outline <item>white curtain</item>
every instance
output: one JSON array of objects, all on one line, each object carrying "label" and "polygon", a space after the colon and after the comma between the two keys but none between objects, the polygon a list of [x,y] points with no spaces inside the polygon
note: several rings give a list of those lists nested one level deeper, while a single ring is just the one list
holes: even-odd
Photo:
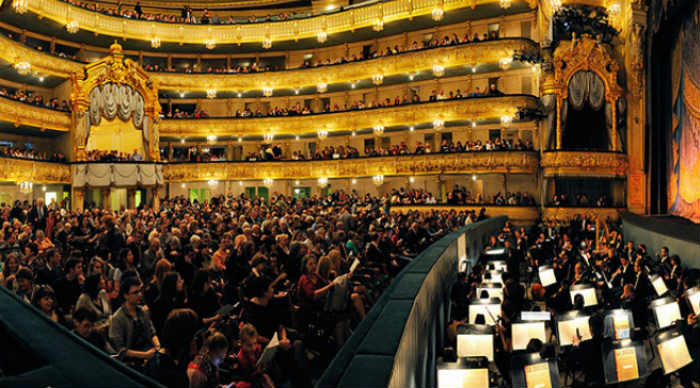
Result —
[{"label": "white curtain", "polygon": [[72,166],[73,172],[73,186],[78,187],[120,187],[147,186],[163,185],[162,165],[143,163],[87,163],[85,164],[75,164]]},{"label": "white curtain", "polygon": [[102,117],[110,121],[117,117],[124,121],[132,119],[136,128],[143,129],[145,114],[144,100],[142,95],[128,85],[108,83],[101,86],[97,86],[91,90],[89,95],[90,101],[90,105],[88,109],[89,115],[89,122],[91,126],[99,125]]}]

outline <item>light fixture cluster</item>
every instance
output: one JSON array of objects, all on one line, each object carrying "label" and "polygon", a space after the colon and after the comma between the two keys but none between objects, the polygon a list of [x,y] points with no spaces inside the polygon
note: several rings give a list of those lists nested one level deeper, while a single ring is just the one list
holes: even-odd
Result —
[{"label": "light fixture cluster", "polygon": [[510,7],[512,4],[512,0],[499,0],[499,4],[501,8],[506,9],[510,8]]},{"label": "light fixture cluster", "polygon": [[505,127],[509,127],[513,120],[514,119],[510,116],[502,116],[500,120],[501,120],[501,124]]},{"label": "light fixture cluster", "polygon": [[216,98],[217,94],[217,90],[215,89],[207,89],[206,92],[206,96],[208,99],[212,99]]},{"label": "light fixture cluster", "polygon": [[79,28],[79,24],[76,20],[72,20],[68,23],[67,23],[65,27],[68,33],[74,34],[78,32]]},{"label": "light fixture cluster", "polygon": [[385,77],[381,74],[375,74],[371,76],[373,84],[377,85],[381,85],[383,82],[383,78]]},{"label": "light fixture cluster", "polygon": [[22,61],[17,63],[14,66],[15,70],[21,75],[25,75],[28,74],[31,70],[31,64],[26,61]]},{"label": "light fixture cluster", "polygon": [[504,57],[499,60],[499,65],[503,70],[507,70],[511,65],[513,61],[513,58],[511,57]]},{"label": "light fixture cluster", "polygon": [[327,91],[327,84],[323,82],[317,84],[317,90],[319,93],[323,93]]},{"label": "light fixture cluster", "polygon": [[270,87],[266,87],[268,86],[262,88],[262,90],[263,96],[268,97],[272,96],[273,92],[273,89]]},{"label": "light fixture cluster", "polygon": [[272,133],[267,133],[263,135],[263,138],[265,142],[270,142],[274,140],[274,134]]},{"label": "light fixture cluster", "polygon": [[160,38],[156,36],[151,39],[151,47],[156,49],[160,47],[161,45],[161,40]]},{"label": "light fixture cluster", "polygon": [[19,14],[23,14],[27,12],[28,8],[28,0],[13,0],[12,5],[13,9]]},{"label": "light fixture cluster", "polygon": [[25,181],[19,183],[19,189],[20,193],[27,194],[31,193],[33,190],[33,182]]},{"label": "light fixture cluster", "polygon": [[321,140],[325,140],[328,136],[328,131],[324,129],[320,129],[322,130],[318,130],[317,134],[319,139]]},{"label": "light fixture cluster", "polygon": [[319,31],[317,35],[317,39],[319,43],[323,43],[327,41],[328,35],[325,29],[320,31]]},{"label": "light fixture cluster", "polygon": [[437,131],[439,131],[445,128],[445,123],[443,120],[437,119],[433,121],[433,129]]},{"label": "light fixture cluster", "polygon": [[445,67],[441,65],[437,64],[434,64],[432,68],[433,73],[436,77],[440,77],[444,75],[445,73]]},{"label": "light fixture cluster", "polygon": [[213,50],[216,46],[216,41],[212,39],[209,39],[205,40],[205,47],[210,50]]},{"label": "light fixture cluster", "polygon": [[324,187],[328,185],[328,178],[326,177],[322,177],[318,178],[318,184],[320,187]]},{"label": "light fixture cluster", "polygon": [[264,38],[262,42],[262,47],[267,50],[268,48],[269,50],[272,46],[272,39],[268,36]]},{"label": "light fixture cluster", "polygon": [[274,182],[272,178],[264,178],[263,183],[266,186],[271,186]]},{"label": "light fixture cluster", "polygon": [[433,8],[432,13],[431,11],[432,19],[437,22],[438,22],[443,19],[445,13],[444,9],[438,6],[438,7]]},{"label": "light fixture cluster", "polygon": [[379,136],[380,134],[381,136],[384,132],[385,127],[381,125],[375,125],[373,129],[374,133]]},{"label": "light fixture cluster", "polygon": [[384,176],[382,175],[376,175],[372,177],[372,180],[375,185],[382,185],[384,181]]}]

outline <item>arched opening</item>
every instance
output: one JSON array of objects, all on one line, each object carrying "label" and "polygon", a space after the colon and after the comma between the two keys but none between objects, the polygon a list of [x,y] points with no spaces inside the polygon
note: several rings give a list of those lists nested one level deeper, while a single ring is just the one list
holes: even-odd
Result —
[{"label": "arched opening", "polygon": [[562,111],[562,123],[563,129],[562,148],[567,149],[584,149],[607,150],[611,148],[611,141],[609,132],[612,127],[612,119],[611,114],[605,100],[605,86],[603,81],[596,73],[589,71],[579,71],[572,76],[568,85],[568,98],[563,102]]}]

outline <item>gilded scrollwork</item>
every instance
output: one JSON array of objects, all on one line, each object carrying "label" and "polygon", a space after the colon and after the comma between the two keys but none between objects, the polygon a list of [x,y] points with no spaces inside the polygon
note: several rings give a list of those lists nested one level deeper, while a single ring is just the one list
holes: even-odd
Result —
[{"label": "gilded scrollwork", "polygon": [[228,118],[210,119],[163,119],[159,128],[162,137],[205,137],[210,135],[223,136],[259,136],[269,133],[277,135],[284,134],[298,134],[315,133],[320,129],[331,131],[347,131],[372,127],[377,125],[390,126],[432,122],[437,119],[445,121],[494,119],[504,116],[514,117],[520,106],[533,109],[537,107],[537,98],[530,96],[513,96],[451,100],[421,104],[411,104],[392,107],[325,114],[296,116],[237,119]]},{"label": "gilded scrollwork", "polygon": [[515,224],[522,225],[524,224],[529,225],[533,224],[539,217],[539,209],[534,206],[501,206],[479,205],[471,206],[467,205],[461,206],[446,206],[436,205],[434,206],[392,206],[389,210],[393,213],[403,213],[417,211],[421,212],[444,211],[452,211],[473,210],[478,213],[481,208],[485,208],[487,213],[491,217],[507,216],[509,220]]},{"label": "gilded scrollwork", "polygon": [[629,164],[627,155],[622,153],[606,152],[587,152],[559,151],[557,152],[544,152],[541,161],[541,165],[545,176],[559,176],[563,175],[576,176],[592,176],[621,177],[625,176],[629,168]]},{"label": "gilded scrollwork", "polygon": [[4,34],[0,34],[0,59],[12,64],[22,61],[29,62],[33,71],[43,74],[67,78],[72,73],[81,71],[83,66],[76,62],[36,50],[6,37]]},{"label": "gilded scrollwork", "polygon": [[5,98],[0,98],[0,121],[12,123],[16,126],[29,126],[44,129],[67,132],[71,130],[71,116],[67,113],[49,109]]},{"label": "gilded scrollwork", "polygon": [[71,184],[71,174],[69,165],[60,163],[56,163],[6,158],[0,158],[0,176],[3,181],[8,181],[17,183],[26,181],[31,182]]},{"label": "gilded scrollwork", "polygon": [[577,207],[546,207],[542,209],[542,219],[547,221],[560,222],[568,222],[575,218],[585,217],[591,219],[597,219],[602,221],[609,220],[617,220],[624,209],[610,208],[599,208]]},{"label": "gilded scrollwork", "polygon": [[323,161],[285,162],[237,162],[188,164],[166,164],[163,169],[164,179],[169,182],[182,182],[220,180],[259,180],[267,178],[278,179],[307,179],[323,177],[342,178],[362,177],[379,175],[390,176],[402,176],[464,173],[511,173],[534,174],[538,169],[538,156],[536,152],[520,151],[510,152],[479,152],[460,154],[443,154],[385,157],[372,158],[370,163],[367,159],[354,159]]}]

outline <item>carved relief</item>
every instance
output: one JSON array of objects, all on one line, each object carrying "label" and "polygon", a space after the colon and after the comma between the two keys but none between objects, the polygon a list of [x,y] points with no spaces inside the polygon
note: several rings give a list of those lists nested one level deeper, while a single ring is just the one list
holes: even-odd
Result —
[{"label": "carved relief", "polygon": [[619,153],[601,152],[576,152],[561,151],[557,152],[547,152],[543,153],[541,163],[545,176],[565,175],[582,176],[625,176],[628,170],[629,166],[627,155]]},{"label": "carved relief", "polygon": [[25,125],[43,129],[48,129],[66,132],[70,130],[71,124],[71,119],[68,113],[49,109],[5,98],[0,98],[0,121],[12,123],[17,127]]},{"label": "carved relief", "polygon": [[29,181],[30,182],[54,183],[71,184],[71,175],[69,166],[66,164],[5,158],[0,158],[0,176],[4,181],[19,182]]}]

